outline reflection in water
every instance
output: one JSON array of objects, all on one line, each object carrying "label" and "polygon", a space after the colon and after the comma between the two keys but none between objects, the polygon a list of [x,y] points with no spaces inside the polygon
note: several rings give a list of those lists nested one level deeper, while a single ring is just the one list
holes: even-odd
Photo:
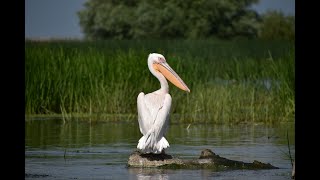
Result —
[{"label": "reflection in water", "polygon": [[[116,144],[120,142],[133,144],[132,148],[135,148],[141,135],[137,123],[100,123],[92,124],[86,121],[77,121],[65,123],[58,120],[54,121],[50,120],[44,121],[31,121],[25,123],[26,131],[26,146],[46,148],[48,146],[56,146],[69,148],[87,146],[94,146],[98,144]],[[267,127],[263,125],[236,125],[232,126],[222,125],[199,125],[193,124],[187,129],[188,125],[181,125],[171,124],[166,137],[171,145],[176,144],[190,145],[193,146],[204,145],[225,146],[237,143],[238,145],[250,143],[266,143],[270,142],[281,145],[287,144],[286,134],[288,130],[289,140],[291,144],[295,143],[294,123],[289,124],[285,124],[274,127]]]},{"label": "reflection in water", "polygon": [[159,180],[168,180],[169,178],[168,174],[165,172],[168,171],[164,169],[148,168],[129,168],[129,173],[136,176],[138,180],[152,180],[150,179]]},{"label": "reflection in water", "polygon": [[56,146],[60,147],[73,148],[87,146],[94,146],[98,144],[116,144],[120,142],[125,142],[125,143],[134,141],[137,142],[137,138],[141,135],[140,134],[139,130],[134,123],[92,123],[85,121],[74,121],[65,123],[59,120],[54,121],[49,120],[45,121],[31,121],[25,123],[26,132],[26,146],[34,147],[38,147],[45,148],[49,146]]},{"label": "reflection in water", "polygon": [[194,179],[210,179],[216,174],[209,169],[167,169],[147,168],[128,168],[128,173],[129,171],[130,176],[134,177],[139,180],[156,180],[160,179],[164,180],[173,179],[187,179],[185,180]]},{"label": "reflection in water", "polygon": [[191,124],[192,125],[185,124],[179,125],[171,124],[167,136],[170,146],[166,152],[176,157],[183,158],[198,158],[202,149],[208,148],[220,155],[229,159],[251,162],[255,160],[271,164],[282,168],[277,170],[259,171],[243,171],[213,172],[210,170],[189,170],[181,169],[171,170],[167,169],[137,168],[126,168],[126,164],[129,156],[136,148],[138,141],[141,136],[137,122],[131,123],[91,123],[87,121],[71,121],[64,123],[59,120],[37,120],[37,121],[25,121],[25,158],[25,171],[28,177],[40,175],[48,175],[45,179],[210,179],[214,177],[214,179],[232,179],[239,176],[243,179],[250,177],[261,178],[278,177],[275,179],[288,179],[291,175],[291,163],[288,157],[287,136],[287,130],[289,137],[290,147],[293,158],[295,158],[295,136],[294,123],[285,123],[274,126],[268,126],[256,124],[239,125],[233,126],[205,124],[201,125]]}]

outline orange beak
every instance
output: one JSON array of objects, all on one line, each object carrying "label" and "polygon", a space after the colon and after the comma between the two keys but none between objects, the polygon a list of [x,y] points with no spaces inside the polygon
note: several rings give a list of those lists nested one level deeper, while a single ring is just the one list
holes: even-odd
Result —
[{"label": "orange beak", "polygon": [[165,77],[167,79],[173,84],[177,87],[185,91],[190,92],[190,90],[184,82],[172,68],[165,62],[161,63],[159,63],[153,64],[153,68],[163,74]]}]

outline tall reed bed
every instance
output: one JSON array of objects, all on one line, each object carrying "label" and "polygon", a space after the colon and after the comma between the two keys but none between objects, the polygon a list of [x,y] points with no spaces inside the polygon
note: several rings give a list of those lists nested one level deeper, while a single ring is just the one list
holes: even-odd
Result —
[{"label": "tall reed bed", "polygon": [[26,41],[25,50],[25,109],[26,115],[44,114],[61,114],[65,117],[86,116],[112,120],[137,120],[136,101],[137,95],[142,91],[146,93],[152,92],[160,87],[158,80],[149,72],[147,65],[147,58],[149,53],[154,52],[162,53],[170,64],[190,88],[191,93],[186,93],[170,84],[170,93],[173,97],[172,114],[172,122],[191,123],[189,122],[218,123],[265,122],[270,123],[284,121],[293,121],[295,111],[294,66],[294,45],[286,42],[248,40],[230,41],[208,40],[155,40],[133,41],[128,40],[118,41],[63,41],[41,42]]}]

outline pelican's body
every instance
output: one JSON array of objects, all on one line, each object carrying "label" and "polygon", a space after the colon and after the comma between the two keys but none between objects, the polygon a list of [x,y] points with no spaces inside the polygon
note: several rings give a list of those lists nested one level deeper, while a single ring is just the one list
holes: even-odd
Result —
[{"label": "pelican's body", "polygon": [[165,137],[169,124],[169,115],[172,101],[171,96],[169,93],[169,87],[166,78],[179,88],[186,91],[190,92],[189,88],[185,84],[182,80],[166,62],[165,58],[161,54],[153,53],[148,56],[148,66],[150,71],[160,82],[161,88],[158,90],[148,94],[144,94],[142,91],[138,96],[137,100],[138,118],[140,131],[143,135],[140,139],[137,147],[141,152],[146,153],[150,153],[159,154],[165,149],[169,147],[169,144]]}]

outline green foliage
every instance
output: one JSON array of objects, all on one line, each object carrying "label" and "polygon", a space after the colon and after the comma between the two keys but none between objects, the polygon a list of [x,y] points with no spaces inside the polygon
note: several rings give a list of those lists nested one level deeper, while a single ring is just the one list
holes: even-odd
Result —
[{"label": "green foliage", "polygon": [[189,38],[191,39],[212,37],[229,38],[238,36],[247,37],[257,37],[259,16],[256,12],[247,8],[253,3],[259,2],[256,0],[239,0],[241,1],[227,0],[223,1],[219,0],[157,0],[153,1],[143,0],[132,0],[128,1],[124,0],[115,1],[111,0],[90,0],[85,3],[85,9],[78,12],[81,26],[85,35],[89,39],[107,39],[111,38],[118,39],[134,39],[151,38],[155,39],[166,38]]},{"label": "green foliage", "polygon": [[276,11],[270,11],[265,14],[264,14],[262,18],[263,20],[261,24],[259,35],[260,38],[273,40],[274,39],[281,39],[294,41],[295,39],[295,17],[293,16],[285,16],[282,12]]},{"label": "green foliage", "polygon": [[84,114],[108,119],[115,117],[137,119],[136,98],[140,92],[148,93],[154,91],[160,87],[159,83],[156,78],[152,76],[147,67],[147,57],[150,52],[161,52],[166,58],[171,66],[187,84],[192,93],[186,93],[169,83],[170,93],[173,97],[172,116],[175,122],[199,122],[228,123],[251,122],[276,122],[293,120],[295,111],[295,90],[294,46],[290,43],[283,41],[272,41],[244,40],[238,41],[200,40],[145,40],[141,41],[123,40],[110,40],[106,41],[82,41],[26,42],[25,51],[25,109],[26,115],[39,114],[61,114],[73,116]]}]

